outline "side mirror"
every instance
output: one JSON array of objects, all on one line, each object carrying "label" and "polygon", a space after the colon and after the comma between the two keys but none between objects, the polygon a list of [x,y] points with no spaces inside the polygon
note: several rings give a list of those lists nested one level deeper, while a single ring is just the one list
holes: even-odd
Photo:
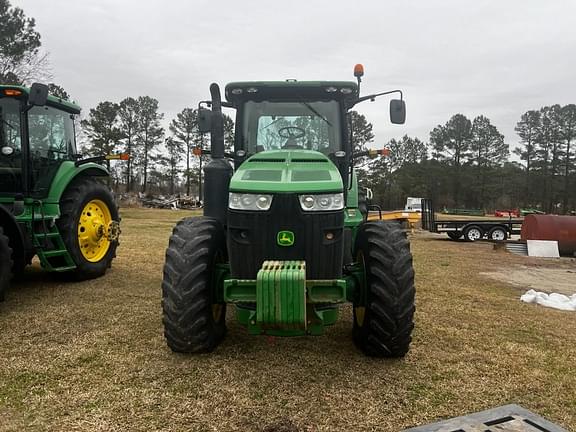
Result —
[{"label": "side mirror", "polygon": [[206,133],[211,131],[212,127],[212,111],[208,109],[203,108],[199,108],[198,111],[197,121],[198,123],[198,128],[201,133]]},{"label": "side mirror", "polygon": [[393,99],[390,103],[390,117],[391,123],[396,124],[404,124],[406,116],[406,108],[404,100]]},{"label": "side mirror", "polygon": [[39,83],[35,83],[31,86],[29,95],[28,100],[29,105],[34,106],[43,106],[46,104],[48,96],[48,86]]}]

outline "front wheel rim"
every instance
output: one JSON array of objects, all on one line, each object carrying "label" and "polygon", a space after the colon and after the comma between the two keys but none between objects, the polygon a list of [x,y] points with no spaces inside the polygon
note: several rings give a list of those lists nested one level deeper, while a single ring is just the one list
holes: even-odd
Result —
[{"label": "front wheel rim", "polygon": [[81,254],[87,261],[95,263],[101,261],[107,254],[111,244],[108,233],[109,228],[112,222],[112,218],[110,210],[106,203],[101,200],[96,199],[88,202],[82,210],[78,223],[77,236]]}]

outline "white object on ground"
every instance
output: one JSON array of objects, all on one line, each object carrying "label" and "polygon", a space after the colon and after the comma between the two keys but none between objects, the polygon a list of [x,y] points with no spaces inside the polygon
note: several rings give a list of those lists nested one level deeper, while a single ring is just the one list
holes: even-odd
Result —
[{"label": "white object on ground", "polygon": [[546,307],[549,307],[561,310],[570,311],[576,311],[576,293],[571,296],[555,293],[548,294],[543,292],[539,292],[531,289],[521,296],[520,300],[527,303],[536,303]]},{"label": "white object on ground", "polygon": [[532,257],[546,257],[559,258],[558,241],[543,240],[527,240],[528,255]]}]

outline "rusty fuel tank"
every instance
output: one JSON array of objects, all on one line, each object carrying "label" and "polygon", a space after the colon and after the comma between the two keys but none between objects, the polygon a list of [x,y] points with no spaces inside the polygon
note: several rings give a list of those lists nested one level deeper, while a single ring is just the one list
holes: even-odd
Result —
[{"label": "rusty fuel tank", "polygon": [[576,216],[540,215],[531,214],[526,216],[522,225],[521,236],[521,240],[552,240],[558,241],[558,246],[560,254],[573,256],[576,252]]}]

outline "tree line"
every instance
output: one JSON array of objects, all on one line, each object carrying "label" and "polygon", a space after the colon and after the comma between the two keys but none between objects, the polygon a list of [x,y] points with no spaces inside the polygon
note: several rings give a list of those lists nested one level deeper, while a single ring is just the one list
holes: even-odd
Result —
[{"label": "tree line", "polygon": [[[198,109],[185,108],[170,121],[167,132],[162,125],[164,114],[159,111],[159,101],[149,96],[141,96],[136,98],[128,97],[117,103],[105,101],[90,110],[87,118],[81,121],[82,130],[86,137],[82,146],[85,152],[92,156],[112,154],[122,152],[131,156],[125,163],[114,164],[111,168],[112,177],[116,190],[129,192],[184,193],[188,195],[201,195],[201,165],[209,156],[194,149],[205,150],[209,147],[209,137],[200,133],[198,127]],[[232,147],[233,133],[233,120],[228,116],[224,115],[225,141],[228,147]]]},{"label": "tree line", "polygon": [[401,208],[407,196],[432,198],[438,207],[488,209],[533,208],[548,212],[569,213],[576,209],[576,104],[547,106],[522,114],[515,128],[521,143],[511,151],[504,137],[486,116],[481,115],[471,120],[462,114],[453,115],[444,125],[437,125],[429,134],[429,140],[426,144],[418,138],[406,136],[399,140],[392,140],[387,144],[390,152],[388,157],[367,162],[360,176],[362,185],[373,189],[376,203],[388,208]]}]

